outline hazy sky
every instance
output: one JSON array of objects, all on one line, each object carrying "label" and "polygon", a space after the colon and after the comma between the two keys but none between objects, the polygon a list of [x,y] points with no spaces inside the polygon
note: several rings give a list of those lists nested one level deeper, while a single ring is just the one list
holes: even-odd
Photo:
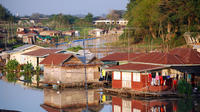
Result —
[{"label": "hazy sky", "polygon": [[67,14],[74,14],[72,15],[81,14],[86,14],[89,12],[95,15],[98,15],[107,14],[110,10],[115,9],[125,10],[126,8],[126,6],[129,0],[0,0],[0,3],[9,10],[10,10],[10,12],[14,14],[19,13],[20,16],[27,15],[31,15],[32,13],[36,13],[36,12],[44,14],[56,14],[60,13]]}]

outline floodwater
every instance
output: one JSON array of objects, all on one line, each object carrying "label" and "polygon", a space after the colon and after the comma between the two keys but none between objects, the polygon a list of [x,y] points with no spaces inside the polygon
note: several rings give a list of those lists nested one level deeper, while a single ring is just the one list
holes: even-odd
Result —
[{"label": "floodwater", "polygon": [[44,90],[28,88],[21,85],[5,82],[0,79],[0,109],[9,110],[13,110],[25,112],[82,112],[87,112],[85,111],[92,112],[200,112],[200,99],[169,99],[139,100],[134,99],[122,98],[118,96],[113,96],[105,95],[97,89],[89,89],[87,92],[83,89],[65,89],[60,91],[52,89],[42,89]]}]

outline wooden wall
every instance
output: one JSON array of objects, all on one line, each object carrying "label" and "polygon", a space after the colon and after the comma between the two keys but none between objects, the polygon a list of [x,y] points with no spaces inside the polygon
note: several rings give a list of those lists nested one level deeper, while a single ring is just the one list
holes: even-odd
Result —
[{"label": "wooden wall", "polygon": [[[44,66],[44,81],[47,82],[54,82],[61,81],[62,83],[66,83],[81,82],[85,81],[85,71],[84,66],[68,67],[51,66]],[[100,77],[99,71],[98,70],[98,66],[94,65],[96,66],[88,66],[86,67],[87,79],[89,81],[98,81]]]}]

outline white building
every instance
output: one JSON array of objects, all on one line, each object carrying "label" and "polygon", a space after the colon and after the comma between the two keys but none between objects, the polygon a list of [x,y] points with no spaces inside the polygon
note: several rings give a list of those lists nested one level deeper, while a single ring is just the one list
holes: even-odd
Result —
[{"label": "white building", "polygon": [[107,20],[97,20],[93,21],[93,24],[97,25],[100,24],[107,24],[107,25],[111,24],[115,24],[115,21],[117,25],[118,24],[124,26],[128,24],[128,21],[123,19],[120,19],[116,21],[115,20],[111,20],[105,19]]}]

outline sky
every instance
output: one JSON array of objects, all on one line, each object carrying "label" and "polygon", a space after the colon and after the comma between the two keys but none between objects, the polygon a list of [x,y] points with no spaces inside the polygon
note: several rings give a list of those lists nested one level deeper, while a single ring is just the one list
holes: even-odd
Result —
[{"label": "sky", "polygon": [[1,4],[9,10],[12,14],[16,14],[17,13],[21,16],[27,15],[31,15],[33,13],[39,13],[48,15],[53,14],[63,13],[64,14],[69,14],[73,15],[84,14],[84,15],[88,13],[89,12],[96,16],[102,16],[100,15],[109,13],[109,11],[113,9],[122,10],[126,10],[126,6],[129,1],[130,0],[0,0],[0,4]]}]

